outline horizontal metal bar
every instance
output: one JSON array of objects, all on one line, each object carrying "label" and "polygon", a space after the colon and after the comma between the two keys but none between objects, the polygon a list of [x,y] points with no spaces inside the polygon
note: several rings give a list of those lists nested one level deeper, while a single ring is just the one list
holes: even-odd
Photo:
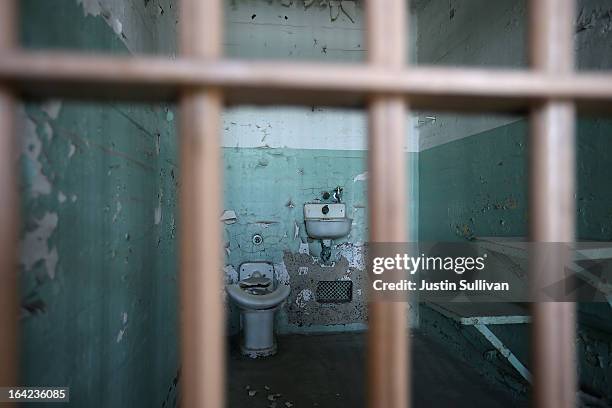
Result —
[{"label": "horizontal metal bar", "polygon": [[402,95],[410,99],[411,108],[468,111],[524,111],[543,99],[574,100],[582,110],[612,111],[612,74],[598,73],[582,73],[552,74],[544,72],[512,70],[489,70],[465,68],[413,67],[408,70],[352,64],[324,64],[225,60],[210,62],[195,58],[181,58],[173,60],[157,57],[138,57],[86,56],[61,53],[21,52],[0,55],[0,82],[6,82],[27,97],[44,97],[53,96],[89,99],[175,100],[183,87],[210,86],[224,88],[227,104],[315,104],[357,106],[364,105],[368,96],[376,93]]}]

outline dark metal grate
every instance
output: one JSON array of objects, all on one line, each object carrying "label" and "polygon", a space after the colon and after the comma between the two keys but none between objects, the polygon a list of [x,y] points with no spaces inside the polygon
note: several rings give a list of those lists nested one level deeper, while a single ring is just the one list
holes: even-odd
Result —
[{"label": "dark metal grate", "polygon": [[317,302],[322,303],[341,303],[350,302],[352,299],[352,292],[353,282],[349,280],[344,280],[340,281],[317,281],[316,298]]}]

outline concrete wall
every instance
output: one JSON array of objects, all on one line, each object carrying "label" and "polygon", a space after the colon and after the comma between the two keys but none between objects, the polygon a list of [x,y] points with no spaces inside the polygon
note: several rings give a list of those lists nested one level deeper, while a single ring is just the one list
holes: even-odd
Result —
[{"label": "concrete wall", "polygon": [[[435,112],[424,112],[419,115],[420,152],[419,157],[420,191],[419,235],[422,240],[465,240],[480,236],[525,236],[527,232],[527,181],[528,127],[527,118],[486,114],[474,115],[459,115]],[[458,66],[477,66],[517,68],[526,66],[526,2],[510,0],[490,2],[478,0],[451,1],[425,0],[416,2],[419,25],[417,45],[418,63]],[[580,117],[577,129],[577,233],[579,238],[609,241],[612,237],[612,195],[607,187],[608,171],[612,162],[612,120]],[[604,322],[610,320],[612,311],[608,305],[580,304],[578,343],[581,389],[596,396],[610,396],[612,333]],[[453,347],[487,376],[511,386],[520,393],[528,389],[519,377],[513,376],[501,357],[490,351],[492,346],[480,343],[480,335],[472,329],[442,322],[434,311],[423,308],[421,326]],[[609,53],[612,42],[610,3],[605,1],[579,1],[575,34],[578,69],[612,69]],[[498,327],[494,330],[528,366],[529,356],[529,326]]]}]

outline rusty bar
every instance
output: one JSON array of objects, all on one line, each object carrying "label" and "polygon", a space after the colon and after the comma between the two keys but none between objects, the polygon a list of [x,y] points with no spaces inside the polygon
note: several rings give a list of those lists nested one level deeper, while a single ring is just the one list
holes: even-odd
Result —
[{"label": "rusty bar", "polygon": [[[404,141],[406,136],[405,127],[407,108],[404,98],[394,94],[377,93],[369,97],[369,181],[368,188],[370,242],[406,242],[406,220],[407,206]],[[400,302],[373,301],[369,305],[368,354],[367,360],[368,370],[368,406],[379,408],[404,408],[410,405],[410,380],[408,368],[407,304]],[[408,32],[406,28],[406,4],[404,0],[371,0],[366,2],[367,32],[369,67],[386,69],[392,72],[401,72],[405,62],[405,43]]]},{"label": "rusty bar", "polygon": [[417,66],[401,70],[392,70],[385,67],[350,64],[327,64],[226,60],[204,61],[186,56],[173,60],[155,57],[80,56],[73,54],[46,52],[0,54],[0,81],[5,81],[28,97],[66,97],[80,99],[125,99],[153,101],[176,99],[181,88],[190,87],[215,86],[224,89],[224,98],[228,103],[318,104],[352,106],[364,104],[368,94],[379,92],[409,97],[412,109],[449,109],[457,111],[524,111],[545,99],[574,100],[580,109],[612,111],[612,75],[608,73],[585,72],[564,74],[502,69],[452,68]]},{"label": "rusty bar", "polygon": [[[222,197],[221,153],[219,140],[222,109],[222,94],[218,89],[195,87],[186,87],[180,91],[180,112],[181,178],[180,207],[181,231],[180,235],[181,303],[182,406],[189,407],[223,408],[225,401],[225,313],[222,297],[223,285],[221,271],[221,232],[219,219]],[[181,5],[181,53],[204,63],[215,60],[221,56],[222,44],[222,0],[182,0]]]},{"label": "rusty bar", "polygon": [[[575,105],[570,101],[550,99],[531,111],[530,166],[530,235],[533,242],[569,243],[575,239]],[[534,406],[540,408],[572,408],[576,406],[575,319],[575,304],[567,302],[542,302],[533,303],[532,353],[534,378],[533,385]],[[530,0],[530,42],[531,62],[534,70],[559,77],[571,75],[574,68],[574,49],[573,38],[574,30],[575,0]],[[551,253],[540,249],[530,258],[533,290],[563,280],[563,267],[569,256],[568,250],[563,250],[554,257],[547,256]]]},{"label": "rusty bar", "polygon": [[[18,236],[19,220],[17,184],[18,174],[17,158],[16,154],[15,101],[12,93],[4,83],[0,83],[0,264],[0,386],[18,386],[18,325],[19,295],[17,273]],[[0,1],[0,52],[14,48],[17,44],[16,32],[17,12],[17,4],[15,0]]]}]

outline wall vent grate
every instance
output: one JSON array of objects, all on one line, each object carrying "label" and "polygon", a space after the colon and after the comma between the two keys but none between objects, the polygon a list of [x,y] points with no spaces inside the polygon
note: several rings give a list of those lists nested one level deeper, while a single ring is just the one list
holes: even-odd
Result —
[{"label": "wall vent grate", "polygon": [[353,282],[349,280],[339,280],[335,281],[318,281],[316,291],[316,300],[320,303],[344,303],[352,301],[352,294]]}]

